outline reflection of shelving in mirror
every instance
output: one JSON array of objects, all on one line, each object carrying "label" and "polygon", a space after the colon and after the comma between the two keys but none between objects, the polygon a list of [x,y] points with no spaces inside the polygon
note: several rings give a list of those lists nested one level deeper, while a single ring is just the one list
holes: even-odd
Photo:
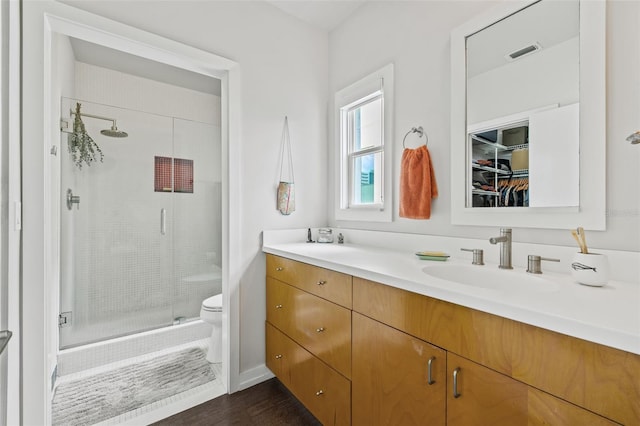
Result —
[{"label": "reflection of shelving in mirror", "polygon": [[501,125],[492,124],[493,127],[481,127],[474,131],[468,133],[468,142],[471,149],[470,174],[471,180],[467,194],[467,206],[472,207],[528,207],[528,120],[521,120]]},{"label": "reflection of shelving in mirror", "polygon": [[484,166],[477,164],[472,164],[472,168],[475,170],[479,170],[496,173],[506,175],[512,174],[509,171],[495,168],[496,167],[490,167]]},{"label": "reflection of shelving in mirror", "polygon": [[497,136],[492,139],[489,139],[485,136],[490,136],[493,132],[497,133],[497,131],[490,132],[485,132],[478,134],[470,134],[472,141],[473,145],[473,149],[484,151],[485,153],[489,152],[493,152],[494,149],[503,150],[509,149],[507,147],[497,142]]}]

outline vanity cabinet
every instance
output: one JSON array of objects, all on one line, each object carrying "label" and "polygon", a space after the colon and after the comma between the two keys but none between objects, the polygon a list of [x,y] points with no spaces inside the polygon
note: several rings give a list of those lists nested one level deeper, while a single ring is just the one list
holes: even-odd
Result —
[{"label": "vanity cabinet", "polygon": [[389,425],[445,425],[446,401],[445,397],[446,383],[446,352],[442,349],[381,323],[354,312],[353,317],[353,361],[352,384],[352,424],[365,426],[382,424]]},{"label": "vanity cabinet", "polygon": [[640,424],[640,356],[383,284],[334,272],[267,254],[267,366],[320,421],[327,424],[382,425],[406,424],[453,425],[543,425],[575,425]]},{"label": "vanity cabinet", "polygon": [[266,339],[266,365],[279,379],[323,424],[346,425],[351,424],[351,299],[352,295],[351,276],[268,254],[267,258],[266,299],[267,304]]}]

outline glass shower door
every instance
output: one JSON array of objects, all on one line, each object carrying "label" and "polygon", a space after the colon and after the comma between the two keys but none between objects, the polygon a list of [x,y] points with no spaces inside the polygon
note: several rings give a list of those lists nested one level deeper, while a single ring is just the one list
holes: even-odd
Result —
[{"label": "glass shower door", "polygon": [[174,154],[177,183],[184,179],[192,179],[191,186],[187,185],[187,190],[175,192],[173,215],[174,235],[173,257],[174,263],[174,316],[181,319],[198,318],[202,301],[211,296],[222,292],[222,266],[221,151],[221,135],[219,126],[174,118]]},{"label": "glass shower door", "polygon": [[[174,316],[172,307],[174,274],[172,264],[173,231],[172,227],[173,203],[171,188],[164,185],[172,179],[172,169],[162,159],[173,158],[173,124],[171,118],[82,101],[82,112],[117,119],[118,127],[129,134],[127,138],[114,138],[102,135],[100,131],[111,126],[109,122],[83,116],[87,132],[101,149],[104,155],[103,161],[81,166],[76,165],[67,151],[67,134],[62,133],[61,150],[61,274],[61,296],[60,305],[63,324],[60,329],[60,348],[66,348],[172,324]],[[67,189],[79,198],[79,203],[66,206]],[[63,99],[63,112],[75,107],[76,100]]]}]

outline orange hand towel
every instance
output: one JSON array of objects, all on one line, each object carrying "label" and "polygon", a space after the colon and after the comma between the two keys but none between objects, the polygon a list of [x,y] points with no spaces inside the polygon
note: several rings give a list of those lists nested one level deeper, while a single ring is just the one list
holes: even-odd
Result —
[{"label": "orange hand towel", "polygon": [[438,195],[437,185],[433,168],[429,152],[425,144],[417,149],[405,149],[402,156],[401,165],[400,188],[400,202],[399,213],[400,217],[415,219],[429,219],[431,212],[431,200]]}]

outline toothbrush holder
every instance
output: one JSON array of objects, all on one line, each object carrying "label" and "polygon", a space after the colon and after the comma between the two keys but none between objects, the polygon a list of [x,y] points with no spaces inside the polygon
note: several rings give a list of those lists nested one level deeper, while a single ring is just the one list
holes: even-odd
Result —
[{"label": "toothbrush holder", "polygon": [[587,254],[579,252],[574,255],[573,261],[571,264],[572,272],[571,270],[572,276],[576,282],[585,285],[599,287],[607,284],[609,277],[609,268],[607,255],[595,253],[589,253]]}]

